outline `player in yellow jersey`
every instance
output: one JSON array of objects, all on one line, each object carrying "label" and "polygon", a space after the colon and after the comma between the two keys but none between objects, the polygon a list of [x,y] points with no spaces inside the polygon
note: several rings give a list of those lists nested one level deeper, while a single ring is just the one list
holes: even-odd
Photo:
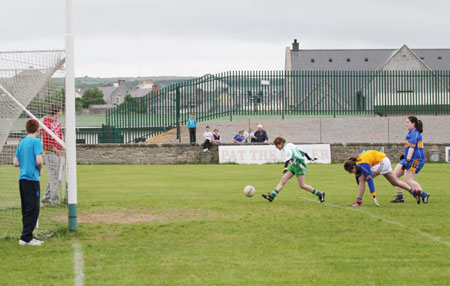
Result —
[{"label": "player in yellow jersey", "polygon": [[395,176],[392,170],[391,163],[385,153],[379,152],[372,149],[361,154],[357,157],[349,157],[344,163],[344,168],[347,172],[355,174],[358,187],[358,195],[355,202],[349,206],[361,206],[366,183],[368,184],[374,203],[379,206],[376,196],[375,188],[373,178],[381,174],[394,186],[407,190],[415,196],[416,191],[403,181],[402,181]]}]

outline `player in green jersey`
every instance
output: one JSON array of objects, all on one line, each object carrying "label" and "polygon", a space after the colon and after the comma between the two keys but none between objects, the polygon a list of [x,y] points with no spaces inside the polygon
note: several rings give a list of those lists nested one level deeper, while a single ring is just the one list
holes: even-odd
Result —
[{"label": "player in green jersey", "polygon": [[[274,200],[277,195],[282,189],[288,180],[292,178],[295,175],[299,184],[300,188],[305,190],[309,192],[318,197],[320,202],[323,203],[325,200],[325,192],[321,192],[317,190],[313,187],[306,184],[304,176],[307,172],[306,163],[306,159],[313,161],[317,158],[311,158],[307,153],[302,151],[299,147],[291,143],[287,143],[285,139],[281,137],[276,137],[273,142],[278,150],[283,150],[286,154],[284,170],[283,171],[284,174],[276,188],[272,192],[268,194],[262,194],[262,197],[266,199],[271,202]],[[289,163],[291,165],[288,167]]]}]

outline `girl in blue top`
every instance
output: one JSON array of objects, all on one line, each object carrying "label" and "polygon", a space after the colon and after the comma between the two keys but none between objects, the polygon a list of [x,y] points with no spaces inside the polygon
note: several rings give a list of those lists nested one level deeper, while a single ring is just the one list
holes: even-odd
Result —
[{"label": "girl in blue top", "polygon": [[244,139],[245,139],[244,134],[244,130],[242,129],[237,132],[239,133],[235,135],[233,139],[233,142],[236,143],[243,143]]},{"label": "girl in blue top", "polygon": [[[414,179],[423,167],[425,163],[425,158],[423,145],[423,141],[421,133],[423,132],[423,122],[414,116],[409,116],[406,121],[406,126],[409,132],[408,133],[405,140],[405,146],[404,153],[401,157],[400,163],[394,168],[394,174],[400,179],[404,174],[404,181],[412,187],[417,190],[417,194],[414,195],[420,195],[420,197],[417,196],[417,203],[420,204],[420,198],[422,198],[423,203],[427,204],[430,196],[430,194],[423,191],[421,185]],[[390,201],[393,203],[403,203],[404,201],[402,189],[396,187],[397,195],[396,199]]]}]

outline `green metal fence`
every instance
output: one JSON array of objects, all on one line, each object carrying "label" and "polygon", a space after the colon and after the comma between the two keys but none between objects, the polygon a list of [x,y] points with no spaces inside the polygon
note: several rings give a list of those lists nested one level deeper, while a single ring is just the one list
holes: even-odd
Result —
[{"label": "green metal fence", "polygon": [[106,125],[102,129],[102,142],[115,142],[132,143],[144,140],[171,128],[178,128],[186,123],[190,113],[195,113],[198,122],[226,116],[232,118],[237,115],[279,115],[281,119],[288,115],[330,115],[334,116],[351,115],[371,115],[376,114],[384,116],[405,114],[450,114],[450,71],[233,71],[180,82],[124,103],[106,114]]}]

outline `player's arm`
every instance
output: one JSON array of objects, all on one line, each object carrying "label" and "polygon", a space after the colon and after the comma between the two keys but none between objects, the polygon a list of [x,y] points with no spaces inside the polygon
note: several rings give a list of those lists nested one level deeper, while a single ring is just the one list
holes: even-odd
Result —
[{"label": "player's arm", "polygon": [[36,167],[37,167],[39,171],[39,175],[41,175],[42,168],[43,164],[43,159],[42,154],[38,154],[37,156],[36,154]]},{"label": "player's arm", "polygon": [[357,185],[359,185],[361,175],[356,175],[355,177]]},{"label": "player's arm", "polygon": [[404,158],[406,161],[407,162],[403,164],[402,169],[404,170],[408,168],[409,168],[412,163],[411,159],[413,155],[414,151],[414,150],[415,149],[410,147],[408,150],[406,158]]},{"label": "player's arm", "polygon": [[418,133],[416,133],[414,137],[414,135],[412,136],[411,137],[408,142],[408,150],[407,155],[405,159],[407,161],[405,165],[402,166],[403,171],[404,170],[410,167],[412,163],[412,161],[411,160],[414,153],[414,150],[418,143]]},{"label": "player's arm", "polygon": [[286,160],[288,161],[285,161],[284,166],[283,173],[284,175],[287,171],[288,173],[288,168],[287,168],[290,162],[290,160]]},{"label": "player's arm", "polygon": [[299,152],[303,155],[301,156],[305,156],[309,161],[314,161],[318,159],[314,157],[310,157],[308,153],[303,151],[299,149]]},{"label": "player's arm", "polygon": [[17,157],[14,157],[13,160],[13,165],[16,167],[20,167],[20,165],[19,161]]},{"label": "player's arm", "polygon": [[310,157],[308,153],[304,153],[306,158],[311,161],[315,161],[319,158],[314,157]]},{"label": "player's arm", "polygon": [[375,197],[376,194],[374,184],[372,177],[372,173],[370,167],[371,166],[367,163],[362,163],[360,164],[359,165],[360,168],[359,168],[363,175],[363,176],[369,187],[370,192],[373,197]]},{"label": "player's arm", "polygon": [[289,164],[293,158],[294,155],[291,149],[289,149],[289,148],[285,150],[285,156],[286,154],[285,160],[283,172],[284,175],[288,170],[287,168]]},{"label": "player's arm", "polygon": [[362,198],[364,194],[365,190],[365,181],[366,183],[365,177],[361,175],[357,177],[358,189],[358,198]]}]

